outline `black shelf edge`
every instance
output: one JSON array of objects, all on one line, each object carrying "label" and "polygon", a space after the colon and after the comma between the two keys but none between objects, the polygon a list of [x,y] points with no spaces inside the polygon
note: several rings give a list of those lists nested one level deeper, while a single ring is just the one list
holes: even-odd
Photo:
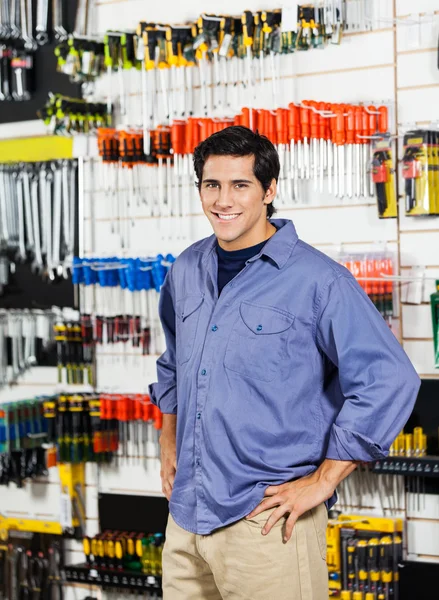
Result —
[{"label": "black shelf edge", "polygon": [[77,565],[66,565],[63,570],[66,581],[73,583],[83,583],[100,586],[104,588],[124,588],[134,590],[144,590],[154,592],[161,592],[161,577],[146,574],[134,571],[104,569],[97,567],[92,567],[86,564],[81,564]]},{"label": "black shelf edge", "polygon": [[372,463],[372,472],[379,474],[388,474],[412,477],[439,478],[439,456],[427,456],[425,457],[389,457],[385,459],[379,460]]}]

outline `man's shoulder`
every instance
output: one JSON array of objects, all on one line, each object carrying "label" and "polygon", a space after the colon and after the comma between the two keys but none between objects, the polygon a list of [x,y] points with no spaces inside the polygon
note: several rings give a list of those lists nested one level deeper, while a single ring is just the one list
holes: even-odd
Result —
[{"label": "man's shoulder", "polygon": [[298,257],[304,264],[308,271],[313,273],[320,281],[327,283],[341,276],[346,276],[350,277],[351,273],[342,265],[316,248],[300,239],[297,242],[296,250]]},{"label": "man's shoulder", "polygon": [[197,241],[189,246],[178,255],[175,262],[175,266],[179,268],[183,267],[198,261],[202,259],[206,252],[212,247],[214,240],[215,236],[213,235]]}]

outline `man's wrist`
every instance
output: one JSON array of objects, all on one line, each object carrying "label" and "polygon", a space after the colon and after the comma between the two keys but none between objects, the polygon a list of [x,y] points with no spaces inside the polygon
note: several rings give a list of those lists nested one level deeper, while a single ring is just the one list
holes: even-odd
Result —
[{"label": "man's wrist", "polygon": [[337,486],[351,473],[354,471],[357,465],[352,461],[342,461],[330,459],[325,459],[316,471],[315,475],[322,484],[330,490],[334,491]]}]

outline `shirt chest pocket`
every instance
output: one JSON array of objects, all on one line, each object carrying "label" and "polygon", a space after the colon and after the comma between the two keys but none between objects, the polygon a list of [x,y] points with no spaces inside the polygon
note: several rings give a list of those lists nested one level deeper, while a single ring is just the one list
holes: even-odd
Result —
[{"label": "shirt chest pocket", "polygon": [[204,299],[203,294],[196,294],[192,295],[188,295],[177,301],[175,309],[176,311],[176,357],[178,364],[182,365],[188,361],[192,355],[200,314],[200,309]]},{"label": "shirt chest pocket", "polygon": [[273,380],[279,372],[280,364],[285,361],[287,354],[287,342],[290,330],[296,318],[290,314],[273,307],[262,306],[242,301],[239,311],[239,316],[230,335],[223,365],[230,370],[250,378],[268,382]]}]

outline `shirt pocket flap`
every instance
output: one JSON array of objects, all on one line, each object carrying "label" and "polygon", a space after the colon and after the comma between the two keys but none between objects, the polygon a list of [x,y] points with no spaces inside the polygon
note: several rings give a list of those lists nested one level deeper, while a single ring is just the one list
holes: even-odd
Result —
[{"label": "shirt pocket flap", "polygon": [[179,318],[183,321],[197,310],[202,304],[204,299],[204,295],[200,294],[188,295],[184,297],[180,300],[176,302],[176,313]]},{"label": "shirt pocket flap", "polygon": [[258,335],[281,333],[291,327],[295,319],[294,315],[279,310],[279,309],[243,302],[240,306],[240,311],[241,317],[247,327],[254,333]]}]

